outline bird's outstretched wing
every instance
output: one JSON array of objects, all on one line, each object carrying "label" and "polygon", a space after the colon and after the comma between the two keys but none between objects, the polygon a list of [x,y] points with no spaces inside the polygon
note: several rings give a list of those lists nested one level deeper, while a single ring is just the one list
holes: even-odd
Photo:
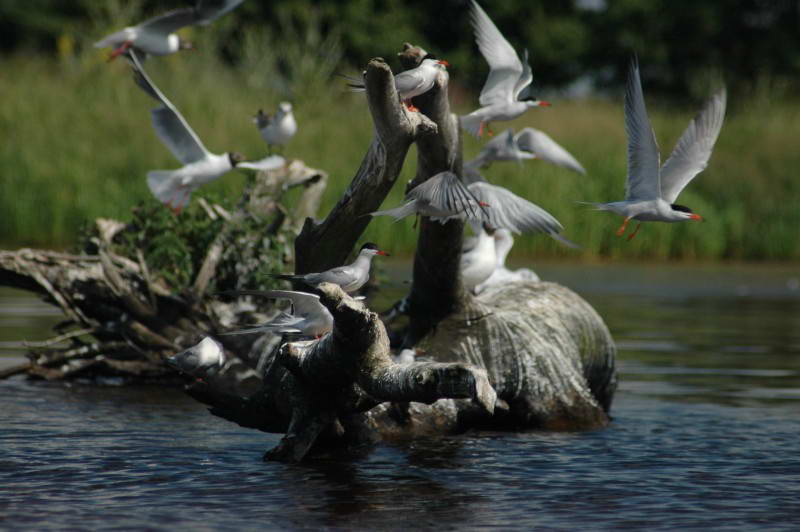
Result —
[{"label": "bird's outstretched wing", "polygon": [[684,187],[699,173],[705,169],[722,126],[726,108],[726,90],[722,88],[710,98],[703,109],[690,123],[679,139],[672,153],[661,169],[661,195],[664,200],[673,204]]},{"label": "bird's outstretched wing", "polygon": [[480,50],[490,67],[490,71],[486,82],[481,92],[479,99],[481,106],[487,106],[497,103],[507,103],[513,101],[517,95],[516,86],[523,73],[523,66],[515,50],[503,36],[496,26],[475,0],[471,0],[471,7],[470,16],[475,35],[476,42]]},{"label": "bird's outstretched wing", "polygon": [[200,0],[195,7],[175,9],[149,19],[138,25],[141,30],[156,33],[169,34],[183,27],[194,24],[207,25],[240,5],[245,0]]},{"label": "bird's outstretched wing", "polygon": [[566,150],[545,133],[534,128],[526,127],[514,136],[519,149],[531,153],[541,160],[569,169],[582,174],[587,173],[580,163]]},{"label": "bird's outstretched wing", "polygon": [[417,200],[426,202],[438,210],[455,214],[464,214],[467,218],[478,219],[485,219],[485,211],[471,192],[459,179],[455,173],[446,171],[435,175],[411,190],[406,196],[406,200]]},{"label": "bird's outstretched wing", "polygon": [[640,78],[638,62],[635,57],[631,63],[625,97],[625,123],[628,140],[628,172],[625,199],[630,201],[641,200],[651,200],[659,198],[661,194],[659,179],[659,151],[653,130],[647,115]]},{"label": "bird's outstretched wing", "polygon": [[151,111],[153,124],[156,134],[178,160],[184,164],[188,164],[205,158],[209,152],[179,112],[150,79],[142,67],[135,50],[129,50],[128,52],[133,70],[134,79],[138,86],[143,89],[146,93],[158,101],[161,105]]}]

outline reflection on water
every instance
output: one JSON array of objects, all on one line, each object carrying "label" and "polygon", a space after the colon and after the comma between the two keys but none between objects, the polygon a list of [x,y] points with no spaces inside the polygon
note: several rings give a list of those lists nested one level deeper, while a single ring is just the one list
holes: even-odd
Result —
[{"label": "reflection on water", "polygon": [[[147,387],[107,387],[30,382],[18,378],[0,382],[4,404],[0,420],[0,512],[9,528],[233,528],[423,528],[674,529],[679,528],[796,529],[800,512],[800,295],[797,285],[798,268],[603,266],[543,265],[536,269],[544,279],[559,281],[581,293],[607,321],[619,346],[620,388],[612,409],[614,420],[609,429],[583,433],[482,433],[380,446],[357,457],[326,456],[298,466],[260,462],[261,454],[280,437],[243,429],[214,417],[179,391]],[[42,340],[58,317],[20,292],[0,292],[0,354],[20,355],[19,339]]]}]

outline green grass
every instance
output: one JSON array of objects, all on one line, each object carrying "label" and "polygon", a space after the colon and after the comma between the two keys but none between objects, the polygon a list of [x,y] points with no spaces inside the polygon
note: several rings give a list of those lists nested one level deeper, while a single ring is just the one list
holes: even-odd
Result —
[{"label": "green grass", "polygon": [[[585,177],[532,160],[523,165],[495,164],[485,176],[542,206],[563,222],[566,236],[584,246],[581,251],[569,250],[540,235],[519,237],[515,255],[575,258],[800,260],[800,181],[794,171],[800,167],[800,101],[771,101],[768,95],[750,102],[730,101],[728,116],[708,168],[687,189],[679,200],[707,218],[705,223],[645,224],[635,240],[627,242],[613,235],[622,220],[609,212],[596,212],[576,202],[622,200],[625,174],[626,145],[620,101],[556,101],[550,109],[534,109],[509,126],[541,128],[573,153],[589,171]],[[4,76],[0,77],[0,127],[4,141],[0,147],[0,242],[4,247],[27,246],[70,247],[81,225],[99,216],[130,220],[130,207],[150,196],[144,180],[147,170],[176,168],[178,164],[153,133],[149,114],[154,102],[134,86],[124,60],[106,65],[103,52],[90,50],[82,54],[65,53],[61,60],[22,54],[3,58]],[[198,35],[200,52],[151,59],[145,64],[148,73],[179,109],[212,152],[240,151],[252,159],[264,156],[266,149],[250,119],[258,108],[272,110],[282,99],[293,99],[300,130],[285,153],[329,172],[331,178],[321,215],[336,201],[356,172],[372,136],[372,126],[364,96],[345,92],[337,79],[329,83],[336,43],[311,42],[307,48],[333,51],[324,57],[297,47],[281,53],[301,58],[303,65],[290,82],[270,74],[279,57],[263,55],[270,36],[250,37],[241,66],[233,68],[215,59],[213,36]],[[648,99],[653,124],[665,158],[697,109],[667,109]],[[370,225],[365,237],[398,254],[411,254],[416,236],[410,219],[396,223],[379,218]],[[234,171],[207,188],[207,194],[237,195],[245,178]],[[383,206],[394,206],[401,200],[403,187],[414,174],[415,156],[413,147],[399,182]],[[455,109],[465,112],[476,100],[456,92]],[[477,153],[481,143],[465,136],[466,159]],[[499,133],[506,124],[492,126]]]}]

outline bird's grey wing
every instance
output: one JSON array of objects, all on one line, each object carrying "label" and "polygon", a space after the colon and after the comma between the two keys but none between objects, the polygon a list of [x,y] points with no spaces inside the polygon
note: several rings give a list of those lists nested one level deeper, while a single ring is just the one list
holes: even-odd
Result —
[{"label": "bird's grey wing", "polygon": [[476,167],[468,166],[465,162],[463,169],[464,184],[468,185],[475,182],[485,182],[486,180],[479,172]]},{"label": "bird's grey wing", "polygon": [[206,25],[231,11],[240,5],[245,0],[199,0],[196,9],[196,19],[195,24]]},{"label": "bird's grey wing", "polygon": [[470,191],[458,178],[456,174],[448,170],[435,175],[413,189],[407,195],[407,199],[416,199],[429,204],[439,210],[456,214],[463,213],[468,218],[483,219],[482,209]]},{"label": "bird's grey wing", "polygon": [[190,8],[183,8],[175,9],[149,19],[141,23],[137,27],[141,30],[154,33],[169,34],[183,27],[194,23],[196,19],[196,8],[188,7]]},{"label": "bird's grey wing", "polygon": [[143,69],[134,50],[129,51],[135,81],[146,93],[158,101],[161,105],[151,111],[153,124],[156,134],[178,160],[184,164],[188,164],[205,158],[208,152],[198,137],[175,107],[154,84]]},{"label": "bird's grey wing", "polygon": [[558,234],[564,229],[563,227],[555,218],[542,208],[502,187],[485,183],[473,183],[469,187],[476,197],[490,205],[490,209],[487,209],[489,218],[488,223],[495,228],[504,228],[516,233],[543,232],[562,242],[566,240]]},{"label": "bird's grey wing", "polygon": [[587,173],[580,163],[567,151],[545,133],[534,128],[528,127],[520,131],[515,137],[519,149],[532,153],[538,158],[553,164],[564,167],[579,173],[583,174]]},{"label": "bird's grey wing", "polygon": [[419,87],[423,85],[425,81],[424,77],[420,71],[416,69],[409,70],[399,73],[395,78],[395,86],[398,93],[403,94],[407,94],[415,90]]},{"label": "bird's grey wing", "polygon": [[513,101],[515,96],[515,87],[523,72],[523,67],[517,54],[492,21],[475,0],[471,0],[471,8],[470,15],[477,45],[490,67],[490,72],[479,97],[480,105],[487,106],[496,103],[507,103]]},{"label": "bird's grey wing", "polygon": [[507,159],[511,157],[514,151],[514,145],[515,139],[512,128],[508,128],[503,132],[497,135],[491,140],[487,142],[481,150],[480,154],[484,164],[491,162],[495,160]]},{"label": "bird's grey wing", "polygon": [[304,320],[285,312],[280,312],[277,316],[265,323],[254,327],[221,333],[221,335],[234,335],[258,333],[269,331],[273,331],[295,333],[301,332],[300,326]]},{"label": "bird's grey wing", "polygon": [[254,161],[248,161],[237,163],[237,168],[244,168],[259,171],[268,171],[280,168],[286,165],[286,160],[282,157],[278,155],[272,155],[262,159]]},{"label": "bird's grey wing", "polygon": [[529,53],[526,48],[523,53],[523,57],[521,63],[523,68],[514,88],[514,99],[517,100],[530,94],[530,87],[533,80],[532,70],[529,63]]},{"label": "bird's grey wing", "polygon": [[350,283],[357,276],[357,272],[349,265],[347,265],[338,267],[316,274],[312,282],[316,284],[324,282],[330,282],[336,284],[342,285]]},{"label": "bird's grey wing", "polygon": [[652,200],[660,197],[659,171],[659,152],[654,133],[647,115],[640,78],[638,62],[635,57],[631,63],[625,97],[625,125],[628,138],[628,174],[626,182],[626,200]]},{"label": "bird's grey wing", "polygon": [[678,141],[672,153],[661,169],[661,195],[666,202],[674,203],[680,193],[691,180],[706,167],[716,141],[719,135],[724,118],[726,107],[726,90],[722,88],[708,101],[703,109],[690,123]]}]

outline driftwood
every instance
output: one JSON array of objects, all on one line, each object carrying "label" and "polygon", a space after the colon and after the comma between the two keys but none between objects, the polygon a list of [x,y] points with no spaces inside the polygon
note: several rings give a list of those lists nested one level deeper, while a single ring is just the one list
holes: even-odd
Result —
[{"label": "driftwood", "polygon": [[[333,332],[316,341],[283,342],[265,337],[254,343],[236,344],[238,337],[222,337],[229,359],[222,368],[187,386],[187,393],[210,406],[210,412],[249,428],[286,434],[277,447],[264,454],[266,459],[301,461],[309,452],[344,445],[349,447],[382,438],[400,438],[456,432],[470,427],[580,429],[605,426],[615,387],[614,344],[601,318],[576,294],[557,284],[522,282],[489,288],[476,298],[462,288],[459,270],[463,223],[456,219],[440,225],[422,217],[409,300],[409,326],[392,334],[401,346],[421,348],[436,362],[392,363],[388,331],[377,315],[333,285],[321,285],[316,291],[335,319]],[[97,256],[68,257],[21,251],[0,260],[0,283],[36,289],[64,308],[71,321],[105,341],[109,348],[134,350],[158,363],[166,356],[196,343],[203,334],[214,334],[236,320],[236,311],[207,297],[207,280],[227,236],[223,234],[211,244],[201,271],[188,293],[175,294],[152,280],[143,261],[114,255],[105,243],[113,237],[100,238]],[[322,270],[343,263],[369,222],[368,213],[378,208],[397,179],[411,143],[418,144],[417,174],[410,188],[447,168],[461,175],[461,140],[457,117],[449,111],[447,73],[440,75],[433,89],[413,101],[422,112],[410,112],[399,102],[391,70],[382,59],[373,59],[365,70],[367,103],[375,125],[375,136],[349,188],[323,222],[315,222],[310,211],[295,242],[295,269],[298,273]],[[417,65],[425,51],[407,44],[399,55],[406,69]],[[272,214],[272,226],[283,224],[281,206],[266,199],[264,209]],[[89,341],[74,345],[96,357],[98,352]],[[112,308],[106,319],[97,316],[97,308]],[[51,354],[62,365],[59,353]]]}]

